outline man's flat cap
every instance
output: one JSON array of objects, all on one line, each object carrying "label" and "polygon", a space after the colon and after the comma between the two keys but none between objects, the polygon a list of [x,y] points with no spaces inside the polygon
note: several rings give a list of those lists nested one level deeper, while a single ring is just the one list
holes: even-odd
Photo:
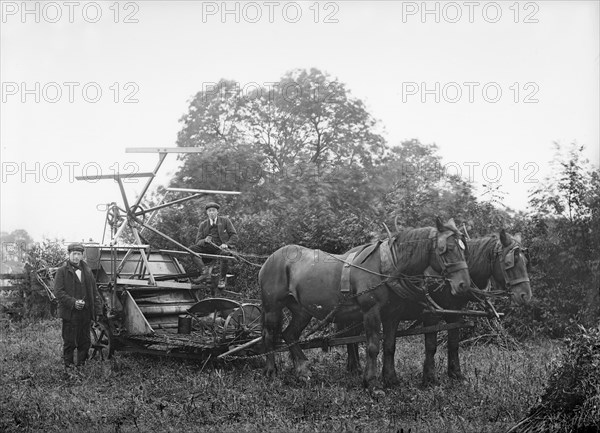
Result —
[{"label": "man's flat cap", "polygon": [[83,253],[85,251],[84,246],[80,243],[73,243],[68,246],[68,252],[78,251]]}]

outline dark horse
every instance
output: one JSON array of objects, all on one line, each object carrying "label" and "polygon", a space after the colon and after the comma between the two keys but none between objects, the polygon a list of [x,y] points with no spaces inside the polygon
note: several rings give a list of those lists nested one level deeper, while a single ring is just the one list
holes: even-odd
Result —
[{"label": "dark horse", "polygon": [[[526,304],[530,301],[532,294],[527,269],[527,250],[522,247],[520,235],[511,236],[502,229],[498,236],[490,236],[467,241],[468,247],[470,253],[467,259],[470,275],[473,282],[479,290],[486,290],[490,281],[495,291],[503,292],[511,297],[511,303],[518,306]],[[460,366],[459,355],[460,329],[453,329],[448,331],[448,349],[447,372],[450,377],[460,380],[464,379]],[[426,385],[437,382],[434,357],[437,350],[437,333],[425,334],[425,359],[423,367],[423,384]],[[460,310],[465,307],[470,298],[453,296],[446,289],[432,295],[435,302],[446,309]],[[448,323],[460,320],[460,316],[445,315],[441,317],[432,315],[424,319],[424,326],[437,324],[442,318]]]},{"label": "dark horse", "polygon": [[[527,270],[527,263],[526,250],[520,245],[521,239],[519,235],[511,236],[501,229],[499,236],[490,236],[467,241],[469,253],[467,259],[470,276],[474,284],[481,290],[485,290],[490,280],[497,291],[504,292],[511,297],[513,305],[524,305],[531,299],[531,290]],[[437,332],[425,334],[425,359],[423,367],[423,385],[429,385],[437,382],[435,371],[435,354],[437,350]],[[459,329],[450,329],[448,333],[448,375],[452,378],[461,380],[465,377],[462,374],[459,359],[459,342],[460,334]],[[474,300],[469,296],[454,296],[446,289],[432,292],[432,297],[435,303],[445,309],[452,310],[462,310],[470,300]],[[455,315],[426,315],[423,321],[423,326],[432,326],[437,324],[442,318],[448,323],[459,321],[462,317]],[[348,345],[348,370],[357,372],[360,368],[357,344]]]},{"label": "dark horse", "polygon": [[[262,333],[265,351],[267,355],[265,373],[270,376],[276,373],[275,359],[273,352],[277,336],[281,330],[282,310],[285,306],[291,313],[290,322],[282,334],[286,343],[291,344],[290,351],[296,374],[302,378],[309,378],[307,359],[296,343],[313,316],[322,320],[332,320],[338,323],[353,323],[361,321],[366,332],[367,360],[363,376],[363,384],[370,389],[376,384],[377,378],[376,370],[377,358],[380,348],[380,335],[382,324],[384,339],[383,378],[387,384],[395,374],[394,368],[395,334],[400,319],[409,320],[418,318],[423,308],[415,302],[405,302],[409,299],[417,299],[423,295],[418,288],[407,283],[408,277],[420,275],[430,266],[449,280],[452,293],[458,296],[468,292],[470,281],[464,254],[462,235],[451,219],[445,225],[438,219],[436,228],[431,227],[407,230],[379,244],[354,249],[342,255],[333,255],[295,245],[286,246],[273,253],[264,264],[259,273],[263,313]],[[343,294],[346,285],[348,294]]]}]

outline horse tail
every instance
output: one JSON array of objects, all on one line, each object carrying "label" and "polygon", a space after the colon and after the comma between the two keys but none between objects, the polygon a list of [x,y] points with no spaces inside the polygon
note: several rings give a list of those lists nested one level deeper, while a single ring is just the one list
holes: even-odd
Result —
[{"label": "horse tail", "polygon": [[[260,269],[258,277],[259,285],[261,291],[262,311],[262,331],[264,347],[267,352],[272,350],[281,337],[283,308],[289,291],[290,273],[290,262],[284,259],[285,256],[281,248],[270,256]],[[267,365],[270,366],[266,369],[271,371],[274,367],[268,357]]]},{"label": "horse tail", "polygon": [[263,309],[268,308],[275,304],[279,304],[285,297],[289,291],[290,271],[289,267],[290,263],[286,260],[281,259],[286,256],[282,254],[283,247],[271,255],[260,269],[258,277]]}]

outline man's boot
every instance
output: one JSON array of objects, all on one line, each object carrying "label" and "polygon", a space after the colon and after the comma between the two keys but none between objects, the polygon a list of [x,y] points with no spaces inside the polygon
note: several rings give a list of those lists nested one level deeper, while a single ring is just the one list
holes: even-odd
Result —
[{"label": "man's boot", "polygon": [[198,284],[199,283],[205,279],[205,275],[204,275],[207,269],[201,257],[193,255],[191,256],[192,260],[196,266],[200,274],[198,277],[192,280],[192,283]]},{"label": "man's boot", "polygon": [[226,285],[228,266],[227,260],[221,259],[220,270],[220,276],[219,281],[217,287],[220,291],[221,290],[225,289]]},{"label": "man's boot", "polygon": [[203,261],[201,257],[199,256],[193,255],[191,256],[194,263],[197,267],[200,272],[202,272],[205,266]]}]

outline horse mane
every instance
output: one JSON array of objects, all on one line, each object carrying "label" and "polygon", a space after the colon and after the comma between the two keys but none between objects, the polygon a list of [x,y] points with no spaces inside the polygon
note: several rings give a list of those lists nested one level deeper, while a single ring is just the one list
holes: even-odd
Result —
[{"label": "horse mane", "polygon": [[430,249],[430,242],[428,242],[431,233],[432,227],[425,227],[423,228],[411,228],[403,230],[394,235],[391,242],[396,258],[396,263],[408,266],[417,261],[422,260],[423,255],[428,256]]},{"label": "horse mane", "polygon": [[422,228],[407,228],[400,231],[396,233],[393,237],[393,243],[407,243],[409,242],[414,243],[418,243],[418,241],[429,238],[432,227],[424,227]]},{"label": "horse mane", "polygon": [[499,239],[498,235],[494,235],[473,239],[467,241],[469,252],[467,260],[469,268],[472,271],[485,270],[490,264],[491,255],[495,249]]}]

